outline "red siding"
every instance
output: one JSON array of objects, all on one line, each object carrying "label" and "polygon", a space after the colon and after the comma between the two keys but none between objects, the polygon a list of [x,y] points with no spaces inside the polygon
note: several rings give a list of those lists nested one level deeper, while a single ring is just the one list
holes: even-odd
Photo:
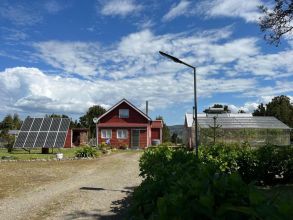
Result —
[{"label": "red siding", "polygon": [[[110,140],[112,147],[118,147],[127,145],[127,146],[131,147],[131,133],[132,129],[140,129],[140,147],[144,148],[151,145],[151,139],[161,139],[161,134],[160,134],[162,126],[162,120],[157,120],[152,123],[150,119],[138,110],[129,105],[127,102],[122,102],[120,104],[110,111],[108,112],[102,117],[97,125],[98,129],[98,143],[106,142],[106,139],[101,139],[101,129],[112,129],[112,137]],[[117,139],[117,135],[116,133],[117,129],[128,129],[128,135],[127,139]],[[129,109],[129,118],[119,118],[119,109]]]},{"label": "red siding", "polygon": [[140,147],[144,148],[147,147],[147,130],[140,130]]},{"label": "red siding", "polygon": [[72,138],[71,133],[72,135],[71,129],[68,129],[65,141],[64,148],[71,148],[72,146],[71,142]]},{"label": "red siding", "polygon": [[151,131],[151,137],[152,141],[154,139],[160,139],[160,128],[152,128]]},{"label": "red siding", "polygon": [[[124,102],[122,103],[110,112],[100,119],[100,123],[148,123],[148,120],[138,112],[126,103]],[[129,109],[129,118],[119,118],[119,109]]]},{"label": "red siding", "polygon": [[[126,146],[131,147],[131,130],[136,128],[99,128],[98,137],[98,141],[100,145],[102,142],[106,142],[106,139],[101,138],[101,129],[111,129],[112,131],[112,137],[110,140],[110,145],[113,147],[120,148],[118,147],[128,145]],[[141,130],[141,128],[137,128],[138,129],[140,129],[140,147],[143,148],[147,147],[148,143],[147,142],[147,130]],[[117,139],[117,129],[127,129],[128,131],[128,135],[127,139]]]}]

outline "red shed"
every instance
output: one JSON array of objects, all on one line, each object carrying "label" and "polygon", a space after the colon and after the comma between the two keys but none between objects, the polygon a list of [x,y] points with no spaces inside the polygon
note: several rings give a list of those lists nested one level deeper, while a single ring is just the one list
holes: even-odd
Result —
[{"label": "red shed", "polygon": [[117,147],[144,148],[150,146],[154,141],[162,143],[162,130],[163,124],[161,120],[152,121],[150,117],[136,107],[131,103],[125,99],[122,100],[109,109],[109,110],[98,118],[97,129],[97,144],[109,141],[112,146]]}]

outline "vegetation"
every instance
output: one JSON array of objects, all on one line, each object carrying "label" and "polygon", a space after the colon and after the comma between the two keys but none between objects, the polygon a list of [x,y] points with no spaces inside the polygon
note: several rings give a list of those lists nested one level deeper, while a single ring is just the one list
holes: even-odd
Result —
[{"label": "vegetation", "polygon": [[8,153],[7,150],[8,149],[0,148],[0,160],[9,159],[22,160],[26,160],[45,159],[52,159],[56,158],[56,152],[58,152],[63,153],[63,157],[66,158],[74,158],[75,156],[75,151],[80,148],[65,148],[57,149],[59,150],[54,153],[44,154],[40,153],[42,152],[42,149],[40,148],[32,148],[30,154],[28,154],[28,152],[23,149],[14,149],[12,152]]},{"label": "vegetation", "polygon": [[263,16],[261,17],[259,25],[260,25],[261,31],[265,32],[269,32],[265,36],[265,40],[272,44],[279,45],[281,37],[286,34],[292,32],[293,28],[292,22],[293,20],[293,0],[275,0],[275,4],[273,10],[269,10],[266,6],[262,5],[260,8],[263,13]]},{"label": "vegetation", "polygon": [[78,157],[96,157],[98,154],[97,150],[96,149],[96,148],[89,146],[84,146],[80,148],[75,151],[75,156]]},{"label": "vegetation", "polygon": [[[276,173],[273,167],[278,167],[283,166],[287,167],[287,172],[292,172],[292,148],[287,148],[282,151],[275,152],[274,147],[266,146],[258,151],[254,151],[247,146],[226,146],[222,145],[201,151],[199,159],[195,157],[194,153],[181,150],[173,150],[169,148],[157,148],[146,151],[140,159],[140,174],[143,178],[143,182],[134,192],[129,212],[130,219],[225,219],[229,218],[234,219],[288,219],[293,214],[291,208],[293,204],[292,198],[285,195],[277,195],[255,185],[254,181],[258,181],[259,176],[253,171],[270,168],[267,172],[263,172],[262,177],[268,176],[272,176],[271,172],[272,170]],[[286,158],[284,163],[284,154],[291,154]],[[250,179],[249,180],[244,178],[246,174]],[[261,158],[263,162],[256,162]],[[275,161],[271,161],[273,156]]]},{"label": "vegetation", "polygon": [[93,105],[95,106],[90,107],[86,113],[86,114],[79,118],[79,120],[81,127],[89,128],[90,130],[90,138],[94,137],[95,136],[95,132],[96,126],[94,122],[93,123],[93,118],[98,117],[105,113],[107,111],[104,108],[98,105]]},{"label": "vegetation", "polygon": [[[230,113],[231,111],[228,107],[227,105],[218,104],[214,104],[211,108],[220,108],[224,109],[222,111],[218,110],[217,112],[222,113]],[[206,109],[202,112],[207,113],[214,113],[215,111],[216,110],[212,110],[209,108],[207,109]]]},{"label": "vegetation", "polygon": [[292,128],[293,126],[293,105],[291,102],[289,97],[283,95],[275,97],[269,103],[264,106],[263,102],[258,107],[253,113],[254,116],[273,116],[275,117],[287,125]]},{"label": "vegetation", "polygon": [[7,115],[6,115],[2,121],[1,123],[0,121],[0,127],[1,133],[7,133],[9,129],[10,130],[16,130],[20,129],[22,122],[19,117],[18,114],[14,114],[13,116],[9,114]]}]

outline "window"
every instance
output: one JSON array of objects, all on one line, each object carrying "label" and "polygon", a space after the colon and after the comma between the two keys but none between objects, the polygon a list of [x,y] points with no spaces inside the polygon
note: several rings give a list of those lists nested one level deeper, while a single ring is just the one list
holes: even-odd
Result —
[{"label": "window", "polygon": [[124,129],[118,129],[117,132],[117,139],[126,139],[128,136],[128,130]]},{"label": "window", "polygon": [[129,109],[119,109],[119,118],[129,118]]},{"label": "window", "polygon": [[102,129],[101,132],[101,138],[111,138],[112,136],[112,130],[110,129]]}]

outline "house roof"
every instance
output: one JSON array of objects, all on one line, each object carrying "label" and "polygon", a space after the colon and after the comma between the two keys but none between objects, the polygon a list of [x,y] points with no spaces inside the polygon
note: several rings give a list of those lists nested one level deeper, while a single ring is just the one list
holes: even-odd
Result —
[{"label": "house roof", "polygon": [[113,110],[118,106],[124,102],[125,103],[132,107],[134,109],[144,117],[148,120],[151,121],[151,118],[145,114],[145,113],[140,110],[135,106],[127,100],[124,97],[122,100],[117,103],[108,110],[102,115],[98,118],[98,121],[109,113]]},{"label": "house roof", "polygon": [[[200,128],[208,128],[214,124],[214,120],[213,117],[217,117],[216,121],[217,125],[221,125],[222,128],[252,128],[275,129],[289,129],[291,128],[276,118],[272,116],[252,116],[252,114],[198,114],[198,124]],[[191,127],[193,123],[193,115],[189,113],[188,112],[185,116],[187,127]]]}]

